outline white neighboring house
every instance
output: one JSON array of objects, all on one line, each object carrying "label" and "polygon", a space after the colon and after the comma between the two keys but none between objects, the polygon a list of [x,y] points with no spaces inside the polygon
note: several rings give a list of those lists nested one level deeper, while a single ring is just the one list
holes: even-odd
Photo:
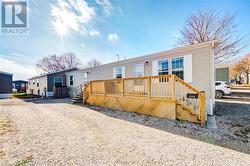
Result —
[{"label": "white neighboring house", "polygon": [[66,77],[65,72],[67,72],[77,70],[76,68],[71,68],[73,69],[69,69],[53,72],[49,73],[38,76],[33,77],[28,79],[28,88],[27,93],[29,94],[38,95],[42,96],[49,97],[53,96],[53,88],[56,86],[66,86]]}]

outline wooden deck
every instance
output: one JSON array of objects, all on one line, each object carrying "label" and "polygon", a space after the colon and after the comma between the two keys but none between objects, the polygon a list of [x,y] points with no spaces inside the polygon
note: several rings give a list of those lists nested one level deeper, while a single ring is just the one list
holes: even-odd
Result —
[{"label": "wooden deck", "polygon": [[[90,83],[83,89],[84,93],[84,100],[89,104],[119,109],[126,111],[136,112],[159,117],[166,118],[174,120],[176,119],[185,120],[197,123],[201,123],[202,126],[205,126],[206,119],[205,100],[205,93],[198,90],[174,75],[165,75],[161,76],[155,76],[143,77],[127,78],[104,80],[90,81]],[[193,98],[187,97],[188,94],[194,96]]]}]

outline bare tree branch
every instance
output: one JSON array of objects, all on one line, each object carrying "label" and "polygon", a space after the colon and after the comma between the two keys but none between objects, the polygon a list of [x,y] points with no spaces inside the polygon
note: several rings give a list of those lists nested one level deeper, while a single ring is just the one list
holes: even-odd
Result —
[{"label": "bare tree branch", "polygon": [[94,67],[98,66],[102,64],[101,62],[94,58],[92,59],[91,60],[87,62],[86,66],[87,68]]},{"label": "bare tree branch", "polygon": [[70,52],[68,53],[66,53],[59,56],[55,55],[50,55],[39,60],[37,64],[36,63],[36,67],[46,73],[51,72],[67,69],[78,67],[81,65],[81,62],[79,58],[77,58],[75,54]]},{"label": "bare tree branch", "polygon": [[232,14],[227,12],[225,15],[220,15],[220,13],[212,9],[203,11],[198,11],[198,13],[189,16],[186,20],[183,30],[180,30],[181,37],[179,37],[177,41],[179,45],[183,45],[199,43],[214,40],[220,40],[215,49],[215,55],[217,63],[227,60],[232,60],[232,58],[240,53],[247,45],[246,38],[244,34],[238,32],[237,29],[238,25],[234,23],[237,13]]}]

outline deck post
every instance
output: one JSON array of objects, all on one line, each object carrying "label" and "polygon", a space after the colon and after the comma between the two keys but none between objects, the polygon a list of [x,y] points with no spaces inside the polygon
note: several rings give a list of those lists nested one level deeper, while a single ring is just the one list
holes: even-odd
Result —
[{"label": "deck post", "polygon": [[106,91],[106,80],[103,81],[104,85],[104,94],[105,96],[107,92]]},{"label": "deck post", "polygon": [[201,91],[200,94],[201,106],[200,110],[201,108],[200,113],[201,119],[201,123],[202,127],[205,127],[206,119],[206,96],[204,91]]},{"label": "deck post", "polygon": [[173,87],[169,87],[172,89],[172,98],[174,101],[176,97],[175,86],[175,75],[171,75],[171,86]]},{"label": "deck post", "polygon": [[151,90],[152,86],[151,83],[152,85],[151,78],[152,77],[148,77],[148,97],[151,98],[152,93],[151,95],[152,92],[152,88]]},{"label": "deck post", "polygon": [[90,81],[89,92],[91,95],[92,93],[92,81]]},{"label": "deck post", "polygon": [[121,91],[121,95],[124,96],[124,78],[122,78],[121,83],[122,86]]}]

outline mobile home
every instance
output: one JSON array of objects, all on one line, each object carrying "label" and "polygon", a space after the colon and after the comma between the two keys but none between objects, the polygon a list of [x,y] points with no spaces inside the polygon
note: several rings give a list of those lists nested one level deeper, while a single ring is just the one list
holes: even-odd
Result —
[{"label": "mobile home", "polygon": [[153,76],[174,74],[189,84],[195,87],[200,90],[205,91],[206,95],[206,110],[207,114],[212,115],[213,111],[215,90],[214,88],[215,74],[214,53],[214,49],[215,41],[209,41],[211,42],[206,42],[192,45],[175,48],[170,50],[151,54],[133,58],[102,65],[96,67],[77,70],[66,72],[66,76],[67,80],[66,83],[70,90],[70,94],[74,95],[73,91],[80,87],[86,82],[94,80],[103,80],[115,78],[127,78],[134,77]]}]

